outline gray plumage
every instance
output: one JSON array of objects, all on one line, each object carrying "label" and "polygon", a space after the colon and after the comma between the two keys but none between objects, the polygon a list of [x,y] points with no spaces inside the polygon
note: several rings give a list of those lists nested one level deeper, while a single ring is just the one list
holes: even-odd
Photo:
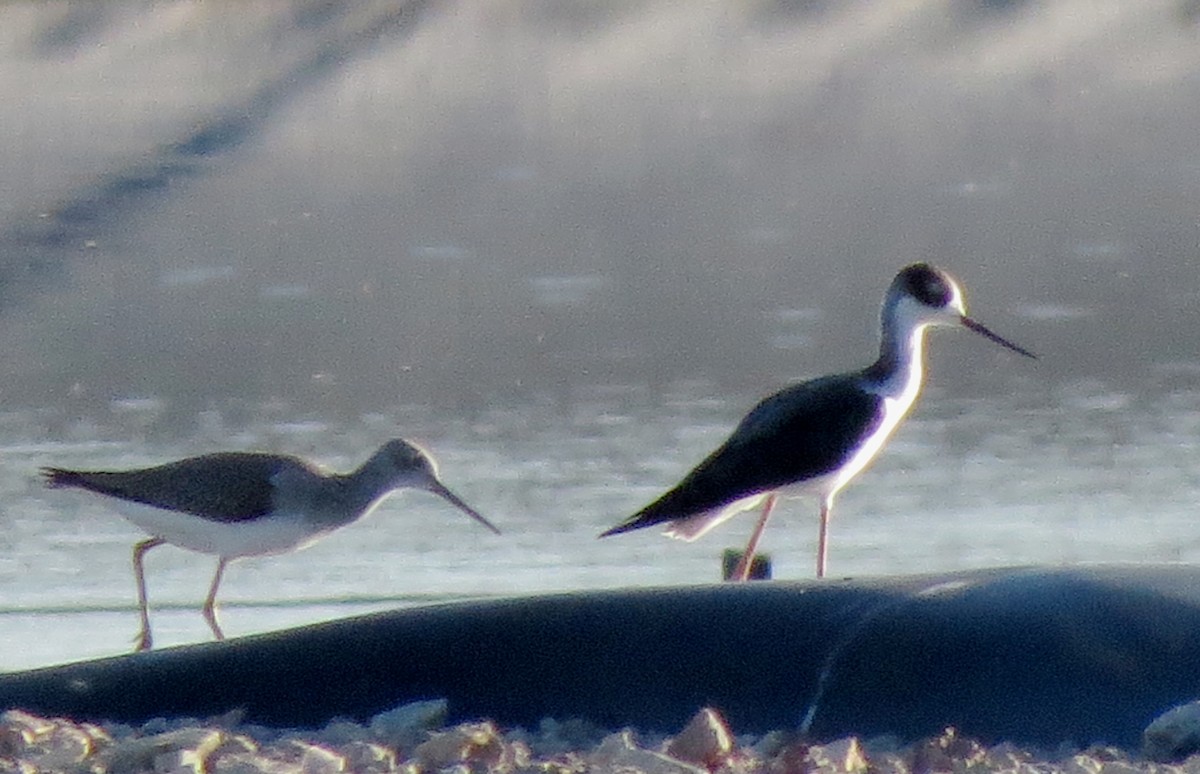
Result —
[{"label": "gray plumage", "polygon": [[144,553],[166,542],[220,557],[202,612],[217,640],[224,637],[216,616],[215,599],[225,566],[235,558],[293,551],[369,513],[389,492],[410,486],[438,495],[495,533],[500,531],[441,483],[433,459],[424,450],[400,438],[385,443],[356,470],[344,474],[327,472],[295,456],[250,452],[224,452],[202,455],[152,467],[122,471],[82,471],[47,466],[41,470],[48,488],[79,488],[133,505],[123,510],[126,518],[152,536],[134,546],[133,563],[141,622],[137,650],[149,649],[151,640],[143,562]]},{"label": "gray plumage", "polygon": [[326,477],[323,473],[305,461],[294,457],[271,454],[240,452],[220,452],[185,459],[148,468],[123,471],[81,471],[50,467],[41,469],[47,485],[54,488],[71,487],[150,506],[177,511],[217,522],[234,523],[263,517],[270,513],[274,504],[272,478],[287,469],[300,476]]}]

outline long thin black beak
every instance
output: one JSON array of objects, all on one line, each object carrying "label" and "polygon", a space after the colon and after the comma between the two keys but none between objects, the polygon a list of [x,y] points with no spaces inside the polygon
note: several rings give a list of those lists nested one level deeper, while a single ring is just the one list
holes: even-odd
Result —
[{"label": "long thin black beak", "polygon": [[1037,359],[1037,356],[1021,347],[1005,339],[993,332],[985,326],[977,321],[965,315],[960,318],[961,325],[1013,351],[1030,358]]},{"label": "long thin black beak", "polygon": [[435,479],[429,482],[427,486],[428,490],[433,493],[440,496],[480,523],[496,534],[501,534],[499,529],[484,517],[468,505],[439,481]]}]

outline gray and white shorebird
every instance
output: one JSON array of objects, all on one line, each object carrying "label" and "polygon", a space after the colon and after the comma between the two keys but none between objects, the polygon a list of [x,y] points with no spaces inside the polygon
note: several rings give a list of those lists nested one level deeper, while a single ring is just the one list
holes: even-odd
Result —
[{"label": "gray and white shorebird", "polygon": [[929,327],[964,327],[1029,358],[1035,355],[1001,337],[967,315],[962,290],[946,272],[921,262],[902,269],[888,288],[882,305],[880,355],[874,363],[862,370],[817,378],[785,388],[761,401],[744,418],[728,439],[670,490],[637,513],[599,536],[603,537],[663,524],[666,535],[690,541],[698,538],[737,513],[761,506],[762,510],[745,551],[731,577],[745,581],[761,535],[779,495],[810,494],[820,498],[820,520],[816,576],[825,576],[830,516],[837,493],[876,456],[916,400],[922,385],[924,336]]},{"label": "gray and white shorebird", "polygon": [[427,451],[401,438],[384,443],[361,467],[347,474],[330,473],[295,456],[252,452],[222,452],[193,457],[153,467],[121,471],[82,471],[48,467],[40,469],[48,487],[77,488],[108,496],[119,513],[152,537],[137,543],[132,551],[141,625],[135,648],[142,651],[152,646],[143,563],[144,553],[164,543],[220,557],[202,612],[216,639],[225,639],[216,615],[216,595],[227,563],[241,557],[286,553],[308,546],[320,538],[369,514],[390,492],[405,488],[421,489],[440,496],[496,534],[499,530],[441,483],[435,462]]}]

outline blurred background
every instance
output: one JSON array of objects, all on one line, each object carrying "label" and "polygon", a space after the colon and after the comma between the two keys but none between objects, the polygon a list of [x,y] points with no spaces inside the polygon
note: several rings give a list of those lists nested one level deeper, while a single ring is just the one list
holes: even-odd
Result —
[{"label": "blurred background", "polygon": [[[378,514],[303,554],[236,564],[225,581],[226,631],[236,634],[381,606],[490,594],[716,580],[720,548],[743,543],[752,523],[745,518],[692,545],[647,532],[597,542],[593,537],[662,492],[719,443],[757,399],[794,380],[864,366],[875,356],[881,293],[902,265],[927,259],[959,277],[972,315],[1042,357],[1033,364],[967,333],[933,333],[926,395],[877,464],[843,493],[832,529],[833,575],[934,571],[1031,562],[1199,560],[1197,434],[1200,429],[1200,1],[987,0],[671,2],[667,0],[443,0],[405,3],[266,0],[238,5],[167,2],[10,2],[0,6],[0,420],[1,669],[123,650],[136,629],[128,551],[139,534],[93,499],[40,489],[37,464],[120,468],[230,447],[296,452],[347,469],[395,434],[420,439],[441,459],[447,482],[506,531],[499,539],[419,494],[387,501]],[[198,608],[211,573],[210,559],[161,548],[147,562],[161,643],[206,638]],[[781,578],[811,578],[817,505],[800,500],[780,510],[763,540]],[[62,644],[83,626],[95,639],[85,651]]]}]

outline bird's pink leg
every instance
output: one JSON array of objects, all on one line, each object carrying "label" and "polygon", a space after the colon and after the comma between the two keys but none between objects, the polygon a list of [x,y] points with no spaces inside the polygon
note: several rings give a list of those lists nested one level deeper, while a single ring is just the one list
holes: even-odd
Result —
[{"label": "bird's pink leg", "polygon": [[135,651],[142,651],[152,648],[152,639],[149,621],[147,594],[144,575],[144,554],[151,549],[165,543],[164,539],[157,537],[153,537],[135,544],[133,552],[133,566],[137,586],[138,602],[141,627],[136,640]]},{"label": "bird's pink leg", "polygon": [[730,577],[734,581],[748,581],[753,560],[760,538],[777,500],[777,495],[773,493],[766,498],[761,514],[744,552]]},{"label": "bird's pink leg", "polygon": [[215,606],[216,594],[228,560],[224,557],[220,557],[215,574],[202,610],[203,615],[214,635],[217,640],[222,640],[226,638],[217,621]]},{"label": "bird's pink leg", "polygon": [[832,502],[831,498],[825,498],[821,500],[820,513],[820,520],[816,575],[818,579],[823,578],[825,574],[826,568],[828,537],[828,527],[832,506]]}]

